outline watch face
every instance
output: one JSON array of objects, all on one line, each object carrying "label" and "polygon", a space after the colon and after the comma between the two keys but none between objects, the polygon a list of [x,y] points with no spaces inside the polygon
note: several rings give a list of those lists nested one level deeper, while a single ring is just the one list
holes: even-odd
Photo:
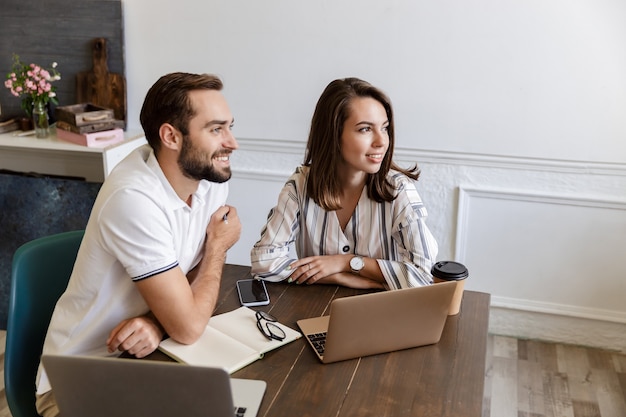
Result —
[{"label": "watch face", "polygon": [[353,271],[360,271],[364,266],[364,262],[363,258],[359,256],[354,256],[350,261],[350,266]]}]

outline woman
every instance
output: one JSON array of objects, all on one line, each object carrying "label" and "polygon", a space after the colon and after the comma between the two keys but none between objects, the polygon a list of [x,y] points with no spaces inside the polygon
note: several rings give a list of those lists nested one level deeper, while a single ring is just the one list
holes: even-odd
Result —
[{"label": "woman", "polygon": [[[334,80],[326,87],[317,104],[312,120],[304,162],[287,181],[279,196],[277,206],[271,210],[260,238],[251,251],[252,272],[257,278],[272,281],[286,280],[298,284],[331,283],[356,288],[376,288],[397,289],[432,284],[430,271],[438,250],[437,243],[425,224],[426,211],[414,185],[419,176],[418,168],[404,169],[393,163],[394,128],[391,102],[383,92],[366,82],[356,78]],[[296,258],[290,249],[295,244]]]}]

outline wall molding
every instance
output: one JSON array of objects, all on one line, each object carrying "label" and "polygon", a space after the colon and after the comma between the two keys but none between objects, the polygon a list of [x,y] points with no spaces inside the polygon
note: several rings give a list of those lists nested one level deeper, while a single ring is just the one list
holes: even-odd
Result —
[{"label": "wall molding", "polygon": [[531,339],[552,342],[594,347],[622,352],[626,352],[626,324],[597,320],[531,311],[512,309],[492,304],[490,310],[489,333],[498,335],[507,336],[523,339]]},{"label": "wall molding", "polygon": [[470,202],[471,198],[482,198],[551,204],[564,205],[579,207],[604,208],[621,210],[626,211],[626,199],[618,199],[598,198],[597,196],[571,195],[539,192],[535,191],[531,192],[514,189],[500,188],[481,188],[461,185],[458,189],[459,193],[457,221],[457,228],[455,250],[456,258],[462,263],[465,258],[465,250],[467,246],[467,225],[469,224],[470,206]]},{"label": "wall molding", "polygon": [[457,165],[520,170],[527,170],[564,173],[607,175],[626,176],[626,163],[593,162],[585,161],[577,161],[498,155],[481,154],[458,152],[402,149],[398,148],[395,153],[396,160],[415,160],[419,162],[438,163]]},{"label": "wall molding", "polygon": [[617,323],[626,325],[626,312],[619,312],[602,309],[588,308],[561,304],[541,302],[498,296],[491,296],[491,306],[495,308],[547,314],[557,316],[595,320]]},{"label": "wall molding", "polygon": [[[445,164],[519,170],[528,170],[561,173],[604,175],[626,176],[626,163],[578,161],[499,155],[494,155],[436,150],[430,150],[396,147],[393,158],[398,161],[407,161],[421,163]],[[239,152],[253,151],[251,152],[293,154],[302,160],[306,147],[306,142],[302,141],[276,140],[243,138],[238,140],[240,147]]]},{"label": "wall molding", "polygon": [[255,169],[233,169],[234,176],[238,179],[260,181],[279,182],[283,183],[287,180],[288,176],[291,171],[287,172],[288,171],[273,171],[269,172]]},{"label": "wall molding", "polygon": [[[521,338],[537,339],[563,343],[571,343],[623,351],[626,350],[626,311],[604,309],[598,304],[593,307],[532,300],[492,294],[491,301],[491,318],[490,329],[491,333]],[[503,200],[525,203],[535,203],[578,208],[605,209],[618,210],[626,214],[626,199],[604,198],[593,196],[560,194],[503,188],[460,186],[458,191],[457,231],[455,245],[455,260],[464,263],[471,262],[467,257],[471,238],[470,233],[471,222],[479,221],[480,217],[472,217],[472,199]],[[473,260],[478,262],[484,267],[484,261],[475,256]],[[589,291],[597,284],[589,281]],[[513,274],[512,286],[518,282]],[[495,283],[493,288],[503,288]],[[559,252],[556,248],[557,260]]]},{"label": "wall molding", "polygon": [[266,139],[236,138],[240,146],[240,151],[250,151],[266,153],[270,152],[273,153],[282,153],[297,154],[302,157],[306,148],[306,142],[297,141]]}]

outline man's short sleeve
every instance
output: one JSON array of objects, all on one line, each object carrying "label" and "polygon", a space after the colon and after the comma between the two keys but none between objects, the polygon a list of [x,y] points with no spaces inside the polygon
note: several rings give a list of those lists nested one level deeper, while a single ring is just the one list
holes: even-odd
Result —
[{"label": "man's short sleeve", "polygon": [[109,251],[122,265],[132,279],[136,280],[146,278],[177,266],[177,260],[172,231],[172,225],[164,202],[159,200],[157,196],[137,189],[121,189],[111,194],[101,207],[99,214],[98,222],[102,247]]}]

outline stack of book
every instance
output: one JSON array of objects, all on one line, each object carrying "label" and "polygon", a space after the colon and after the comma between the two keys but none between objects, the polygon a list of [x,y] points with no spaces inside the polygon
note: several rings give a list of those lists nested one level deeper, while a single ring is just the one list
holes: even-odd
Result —
[{"label": "stack of book", "polygon": [[13,131],[18,129],[18,124],[16,120],[14,119],[10,119],[5,121],[0,122],[0,133],[4,133]]},{"label": "stack of book", "polygon": [[81,145],[92,147],[105,147],[119,142],[124,140],[124,133],[123,131],[124,121],[114,119],[114,110],[97,106],[90,103],[85,103],[73,105],[57,107],[55,112],[56,118],[57,138]]}]

